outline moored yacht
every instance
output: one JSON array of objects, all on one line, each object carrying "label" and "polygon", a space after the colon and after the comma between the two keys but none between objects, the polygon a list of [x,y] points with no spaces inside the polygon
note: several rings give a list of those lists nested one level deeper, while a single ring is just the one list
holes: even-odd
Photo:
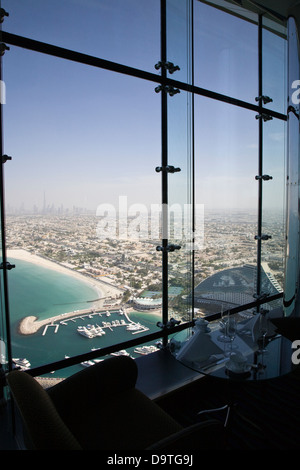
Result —
[{"label": "moored yacht", "polygon": [[13,365],[14,367],[23,369],[24,370],[29,369],[31,365],[31,363],[25,358],[14,358],[12,359]]}]

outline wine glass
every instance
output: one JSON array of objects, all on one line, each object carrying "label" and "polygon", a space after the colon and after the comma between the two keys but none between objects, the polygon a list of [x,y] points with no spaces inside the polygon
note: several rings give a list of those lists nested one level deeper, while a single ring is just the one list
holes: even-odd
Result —
[{"label": "wine glass", "polygon": [[229,315],[227,321],[227,335],[229,339],[230,343],[230,349],[229,356],[231,356],[233,347],[232,347],[234,339],[235,339],[237,330],[237,324],[235,316]]},{"label": "wine glass", "polygon": [[220,323],[222,334],[218,336],[218,341],[226,343],[230,343],[230,339],[227,333],[227,323],[229,318],[228,313],[226,310],[224,313],[223,306],[222,304],[221,307],[221,318]]},{"label": "wine glass", "polygon": [[266,346],[265,348],[266,342],[266,338],[268,330],[268,321],[269,323],[268,311],[264,310],[263,310],[258,314],[260,315],[259,320],[259,332],[258,343],[259,347],[258,352],[263,353],[267,351]]}]

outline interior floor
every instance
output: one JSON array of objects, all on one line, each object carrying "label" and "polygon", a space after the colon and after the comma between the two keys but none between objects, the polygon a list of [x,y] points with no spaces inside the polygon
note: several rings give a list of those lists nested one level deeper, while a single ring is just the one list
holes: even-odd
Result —
[{"label": "interior floor", "polygon": [[[296,369],[293,373],[274,379],[258,381],[225,381],[208,376],[178,391],[170,396],[163,397],[157,401],[165,410],[185,426],[212,417],[219,419],[222,423],[226,423],[225,432],[226,444],[229,449],[274,449],[278,450],[299,449],[300,443],[300,434],[299,430],[300,418],[300,409],[298,404],[300,389],[300,370]],[[231,409],[228,414],[228,404]]]}]

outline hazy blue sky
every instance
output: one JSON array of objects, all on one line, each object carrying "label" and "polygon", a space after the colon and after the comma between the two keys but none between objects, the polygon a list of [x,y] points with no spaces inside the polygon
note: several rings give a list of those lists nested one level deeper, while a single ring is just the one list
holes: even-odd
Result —
[{"label": "hazy blue sky", "polygon": [[[47,204],[66,207],[79,206],[95,210],[100,203],[117,203],[119,196],[127,195],[129,203],[159,203],[161,195],[160,186],[160,175],[155,172],[155,167],[160,165],[161,152],[160,121],[160,95],[153,92],[157,84],[24,50],[11,46],[3,60],[3,77],[6,83],[6,103],[4,107],[4,151],[14,158],[5,166],[7,203],[18,208],[23,201],[26,209],[32,209],[34,204],[41,210],[45,195]],[[156,73],[154,66],[159,59],[160,43],[159,0],[66,0],[62,1],[18,0],[5,0],[1,4],[10,14],[3,24],[4,30]],[[254,113],[196,96],[195,101],[195,137],[197,180],[197,202],[216,207],[256,207],[257,185],[254,178],[257,171],[257,123]],[[235,18],[195,2],[195,84],[254,103],[257,93],[257,30],[255,25],[239,21]],[[185,201],[185,192],[187,133],[186,113],[187,97],[183,92],[169,99],[171,113],[169,134],[170,164],[180,165],[183,172],[172,176],[172,202]],[[184,10],[182,0],[170,0],[170,13],[168,27],[179,35],[172,35],[168,58],[181,66],[181,72],[173,78],[184,80],[186,73],[185,47],[187,30],[182,19]],[[271,41],[266,33],[267,84],[274,97],[283,79],[279,66],[282,52],[282,40]],[[278,145],[284,128],[272,121],[267,128],[269,160],[275,172],[282,169],[282,145]],[[273,84],[274,71],[278,72]]]}]

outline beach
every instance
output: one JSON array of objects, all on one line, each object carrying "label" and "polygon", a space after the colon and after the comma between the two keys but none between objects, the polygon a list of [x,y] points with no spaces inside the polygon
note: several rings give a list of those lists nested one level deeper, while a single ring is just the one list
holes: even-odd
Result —
[{"label": "beach", "polygon": [[23,249],[11,249],[7,251],[7,259],[11,258],[20,260],[53,270],[57,272],[71,276],[81,281],[86,283],[97,291],[100,303],[99,305],[93,305],[96,307],[103,307],[103,299],[107,297],[115,298],[120,296],[123,292],[122,290],[108,283],[91,277],[85,274],[76,271],[70,267],[64,266],[64,265],[35,254],[33,254]]},{"label": "beach", "polygon": [[103,309],[105,300],[109,298],[114,299],[114,300],[122,296],[123,291],[114,286],[110,285],[106,282],[92,278],[82,273],[75,271],[71,268],[38,255],[34,254],[22,249],[14,249],[10,250],[7,250],[7,259],[12,259],[26,262],[55,271],[62,274],[70,276],[86,284],[95,291],[95,298],[91,303],[90,308],[80,311],[66,313],[62,315],[57,315],[40,321],[37,317],[31,316],[27,316],[21,320],[18,330],[21,335],[30,335],[36,333],[41,327],[51,323],[77,315],[91,313],[96,309]]},{"label": "beach", "polygon": [[[85,283],[95,291],[95,298],[90,303],[90,307],[78,310],[68,311],[64,313],[51,315],[47,318],[41,319],[36,316],[28,315],[21,319],[18,326],[18,333],[22,335],[30,335],[34,334],[43,327],[47,329],[47,325],[55,327],[64,321],[72,318],[83,316],[92,316],[97,313],[95,312],[118,309],[123,296],[123,291],[105,281],[95,279],[85,274],[75,271],[70,267],[65,266],[61,264],[25,250],[21,249],[15,249],[11,250],[7,250],[7,257],[8,261],[15,260],[17,265],[18,260],[34,264],[34,265],[55,271],[62,274],[73,277],[81,282]],[[150,313],[159,320],[161,317],[161,310],[160,309],[153,311]],[[126,308],[127,313],[141,313],[132,308]],[[105,300],[112,299],[112,304],[117,304],[109,306],[105,304]]]}]

